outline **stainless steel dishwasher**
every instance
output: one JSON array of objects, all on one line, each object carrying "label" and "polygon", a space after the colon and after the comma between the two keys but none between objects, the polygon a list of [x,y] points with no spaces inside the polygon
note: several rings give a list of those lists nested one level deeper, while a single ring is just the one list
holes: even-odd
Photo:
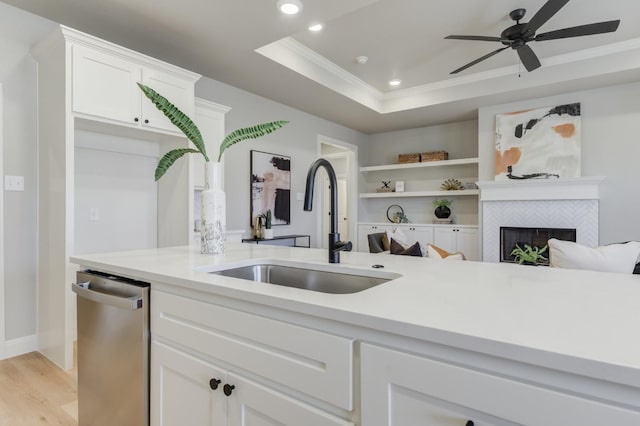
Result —
[{"label": "stainless steel dishwasher", "polygon": [[80,426],[120,425],[142,426],[149,425],[149,284],[94,271],[82,271],[77,273],[77,283],[72,284],[72,289],[77,295],[77,323],[78,409]]}]

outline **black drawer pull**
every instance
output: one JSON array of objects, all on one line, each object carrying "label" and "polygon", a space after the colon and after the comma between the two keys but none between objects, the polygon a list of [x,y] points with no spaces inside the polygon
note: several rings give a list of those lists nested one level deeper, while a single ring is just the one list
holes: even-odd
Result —
[{"label": "black drawer pull", "polygon": [[210,388],[213,390],[217,390],[218,386],[221,382],[221,380],[213,378],[209,381]]}]

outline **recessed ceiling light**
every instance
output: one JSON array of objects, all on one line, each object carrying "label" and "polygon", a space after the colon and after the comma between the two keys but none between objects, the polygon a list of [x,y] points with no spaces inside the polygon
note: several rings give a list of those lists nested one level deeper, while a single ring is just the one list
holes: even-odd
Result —
[{"label": "recessed ceiling light", "polygon": [[401,84],[401,80],[399,79],[393,79],[389,81],[389,85],[392,86],[399,86]]},{"label": "recessed ceiling light", "polygon": [[319,23],[312,25],[309,27],[308,28],[310,31],[315,32],[321,31],[323,29],[323,25]]},{"label": "recessed ceiling light", "polygon": [[278,0],[277,5],[278,9],[283,13],[291,15],[299,13],[302,9],[303,5],[299,0]]},{"label": "recessed ceiling light", "polygon": [[356,62],[362,65],[366,64],[368,62],[369,58],[366,56],[363,55],[361,56],[356,57]]}]

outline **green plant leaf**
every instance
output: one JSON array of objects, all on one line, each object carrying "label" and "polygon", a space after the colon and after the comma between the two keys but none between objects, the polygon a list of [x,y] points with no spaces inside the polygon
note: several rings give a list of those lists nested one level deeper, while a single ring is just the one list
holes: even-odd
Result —
[{"label": "green plant leaf", "polygon": [[225,137],[220,146],[218,161],[220,161],[225,150],[235,144],[243,140],[250,139],[256,139],[277,130],[285,125],[289,123],[289,121],[279,120],[281,121],[276,121],[264,123],[249,127],[237,129]]},{"label": "green plant leaf", "polygon": [[[206,151],[205,145],[200,131],[194,122],[185,114],[164,97],[149,87],[140,83],[137,83],[140,88],[148,99],[152,101],[155,106],[177,127],[182,131],[185,135],[196,147],[198,151],[192,151],[201,153],[204,157],[205,161],[209,161]],[[156,180],[158,180],[157,173]]]},{"label": "green plant leaf", "polygon": [[189,148],[181,148],[172,150],[166,153],[159,161],[155,171],[155,181],[158,181],[166,172],[171,165],[178,159],[184,155],[188,153],[198,153],[199,151]]}]

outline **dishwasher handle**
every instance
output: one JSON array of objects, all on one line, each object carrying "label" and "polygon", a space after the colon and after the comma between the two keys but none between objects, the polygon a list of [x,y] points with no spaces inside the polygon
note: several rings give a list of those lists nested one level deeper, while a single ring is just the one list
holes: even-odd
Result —
[{"label": "dishwasher handle", "polygon": [[89,283],[84,283],[80,284],[76,283],[72,283],[72,291],[82,298],[98,303],[105,304],[124,309],[132,310],[141,309],[143,306],[143,297],[122,297],[92,290],[89,287]]}]

